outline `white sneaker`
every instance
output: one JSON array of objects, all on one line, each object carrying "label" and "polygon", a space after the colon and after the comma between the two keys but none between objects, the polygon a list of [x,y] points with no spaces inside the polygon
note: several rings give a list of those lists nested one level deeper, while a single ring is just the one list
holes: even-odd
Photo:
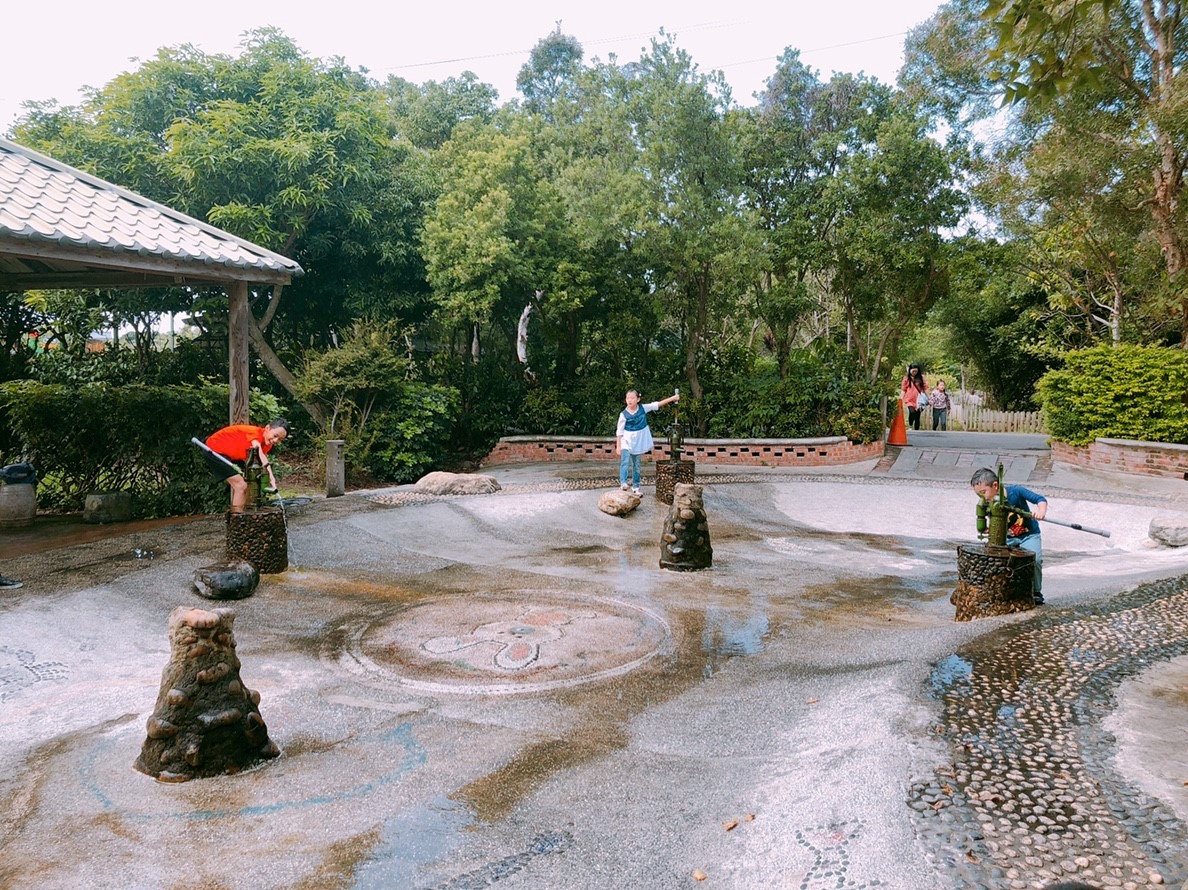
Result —
[{"label": "white sneaker", "polygon": [[0,589],[18,589],[24,586],[20,580],[13,579],[0,575]]},{"label": "white sneaker", "polygon": [[641,492],[639,487],[634,487],[632,490],[632,494],[636,496],[640,496]]},{"label": "white sneaker", "polygon": [[620,484],[620,489],[623,491],[628,491],[629,489],[629,485],[625,482]]}]

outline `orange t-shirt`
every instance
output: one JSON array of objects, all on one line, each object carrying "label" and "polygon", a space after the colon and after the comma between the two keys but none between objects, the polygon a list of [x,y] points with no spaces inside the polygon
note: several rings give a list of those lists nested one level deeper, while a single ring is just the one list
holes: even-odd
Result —
[{"label": "orange t-shirt", "polygon": [[262,453],[267,454],[272,448],[266,441],[264,433],[266,428],[247,424],[227,426],[210,435],[206,440],[207,446],[212,450],[232,460],[240,462],[246,461],[252,442],[256,441],[260,442]]}]

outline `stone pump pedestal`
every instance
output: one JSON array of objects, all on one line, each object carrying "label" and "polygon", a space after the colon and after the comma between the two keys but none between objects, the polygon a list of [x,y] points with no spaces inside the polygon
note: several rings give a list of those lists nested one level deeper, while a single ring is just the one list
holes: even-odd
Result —
[{"label": "stone pump pedestal", "polygon": [[668,461],[659,461],[656,465],[656,499],[670,506],[673,502],[673,495],[675,484],[693,484],[695,480],[695,460],[681,460],[683,444],[683,427],[678,416],[669,427],[669,443],[670,453]]},{"label": "stone pump pedestal", "polygon": [[252,448],[245,466],[244,475],[248,485],[247,501],[243,513],[228,512],[226,516],[226,559],[228,563],[243,561],[250,563],[261,574],[274,574],[286,571],[288,567],[287,523],[283,507],[269,507],[264,505],[263,488],[264,469],[257,451]]},{"label": "stone pump pedestal", "polygon": [[1036,555],[1029,551],[1005,546],[1011,509],[1006,500],[1002,465],[998,466],[998,497],[989,502],[979,500],[977,507],[977,529],[980,537],[988,538],[984,545],[966,545],[958,548],[958,584],[949,601],[956,607],[955,620],[962,621],[1027,611],[1035,607],[1033,588]]}]

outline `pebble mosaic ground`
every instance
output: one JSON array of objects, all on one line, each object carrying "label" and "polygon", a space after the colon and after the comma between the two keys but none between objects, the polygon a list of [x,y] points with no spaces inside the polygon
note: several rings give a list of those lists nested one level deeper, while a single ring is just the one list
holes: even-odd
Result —
[{"label": "pebble mosaic ground", "polygon": [[1083,880],[1104,887],[1181,886],[1188,878],[1188,830],[1174,814],[1113,771],[1113,739],[1101,723],[1114,708],[1117,685],[1157,661],[1188,653],[1188,577],[1147,586],[1101,607],[1051,614],[960,651],[940,664],[931,679],[944,711],[935,731],[949,742],[953,762],[913,785],[909,804],[917,816],[919,835],[955,888],[1026,888],[1062,880]]}]

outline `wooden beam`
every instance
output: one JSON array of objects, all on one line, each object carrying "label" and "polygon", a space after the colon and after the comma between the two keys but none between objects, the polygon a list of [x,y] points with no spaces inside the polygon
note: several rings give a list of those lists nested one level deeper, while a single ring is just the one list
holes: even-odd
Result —
[{"label": "wooden beam", "polygon": [[229,287],[229,322],[228,326],[229,348],[229,379],[230,401],[229,412],[231,424],[244,424],[250,421],[249,396],[249,342],[248,327],[249,321],[248,286],[246,281],[235,281]]},{"label": "wooden beam", "polygon": [[22,259],[35,259],[52,267],[55,263],[78,264],[84,268],[76,271],[95,271],[138,273],[161,276],[183,276],[193,281],[230,283],[239,280],[256,283],[287,284],[293,279],[291,270],[270,269],[206,261],[199,257],[174,257],[158,254],[140,254],[127,250],[96,247],[81,247],[22,240],[18,243],[0,237],[0,255]]}]

